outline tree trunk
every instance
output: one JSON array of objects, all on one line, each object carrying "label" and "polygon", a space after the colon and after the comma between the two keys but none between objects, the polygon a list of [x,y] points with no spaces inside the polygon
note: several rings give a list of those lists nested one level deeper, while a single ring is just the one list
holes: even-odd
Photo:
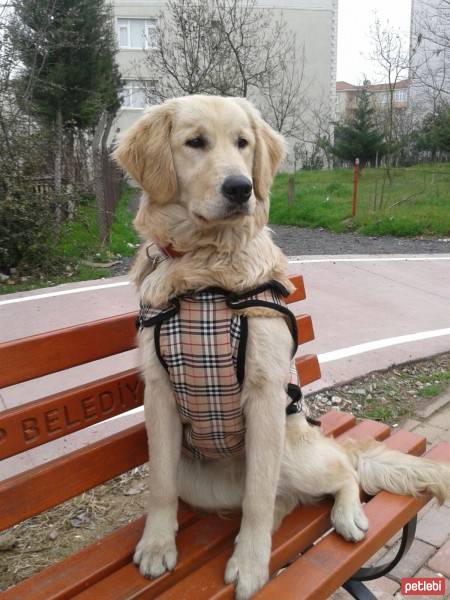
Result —
[{"label": "tree trunk", "polygon": [[66,164],[66,175],[69,188],[68,192],[66,210],[68,220],[73,220],[75,212],[75,191],[77,187],[75,184],[75,161],[74,138],[74,133],[73,129],[70,129],[67,134]]},{"label": "tree trunk", "polygon": [[92,152],[92,148],[88,147],[87,134],[84,130],[78,130],[77,141],[78,150],[77,161],[77,168],[76,175],[78,180],[81,184],[84,193],[92,194],[94,185],[93,161]]},{"label": "tree trunk", "polygon": [[63,142],[63,126],[62,113],[59,107],[56,114],[55,129],[55,145],[54,168],[54,186],[56,202],[56,219],[59,226],[62,222],[62,160]]},{"label": "tree trunk", "polygon": [[291,174],[289,174],[288,179],[288,205],[291,206],[293,205],[295,197],[295,175]]},{"label": "tree trunk", "polygon": [[104,111],[101,115],[94,134],[93,143],[94,177],[98,223],[100,240],[102,246],[106,245],[109,239],[110,227],[110,217],[104,177],[104,160],[107,160],[108,151],[107,148],[107,142],[114,118],[114,114]]}]

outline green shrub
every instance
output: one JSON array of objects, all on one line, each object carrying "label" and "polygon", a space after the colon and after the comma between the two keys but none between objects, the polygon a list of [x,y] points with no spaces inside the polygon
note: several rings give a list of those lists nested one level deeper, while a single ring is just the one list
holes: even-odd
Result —
[{"label": "green shrub", "polygon": [[54,269],[59,261],[54,252],[55,234],[55,210],[52,198],[43,197],[25,185],[17,185],[4,192],[0,192],[0,271],[9,273],[11,268],[16,268],[23,273],[28,273],[36,269],[50,271]]}]

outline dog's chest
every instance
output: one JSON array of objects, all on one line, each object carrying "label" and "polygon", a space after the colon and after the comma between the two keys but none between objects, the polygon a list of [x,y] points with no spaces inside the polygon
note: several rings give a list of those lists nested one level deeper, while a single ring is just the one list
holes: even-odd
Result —
[{"label": "dog's chest", "polygon": [[161,325],[159,336],[159,355],[166,365],[184,428],[183,450],[193,457],[211,459],[221,458],[238,455],[243,451],[245,430],[240,398],[243,377],[247,326],[247,319],[236,314],[226,305],[224,297],[210,292],[181,299],[179,311]]},{"label": "dog's chest", "polygon": [[155,349],[161,363],[167,371],[183,425],[183,451],[191,457],[211,460],[227,458],[242,454],[244,450],[245,430],[244,416],[241,404],[241,392],[245,374],[245,361],[248,327],[248,318],[242,311],[250,307],[285,315],[286,308],[279,289],[270,284],[238,296],[229,292],[214,288],[178,297],[165,309],[153,309],[148,306],[141,307],[139,322],[141,326],[155,325]]}]

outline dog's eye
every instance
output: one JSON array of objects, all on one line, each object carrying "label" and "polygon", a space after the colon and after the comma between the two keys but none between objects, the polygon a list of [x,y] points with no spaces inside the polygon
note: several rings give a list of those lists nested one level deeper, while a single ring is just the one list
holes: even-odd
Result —
[{"label": "dog's eye", "polygon": [[248,141],[245,138],[239,137],[237,141],[237,144],[239,148],[244,148],[248,145]]},{"label": "dog's eye", "polygon": [[184,144],[192,148],[203,148],[207,145],[205,139],[199,136],[188,140]]}]

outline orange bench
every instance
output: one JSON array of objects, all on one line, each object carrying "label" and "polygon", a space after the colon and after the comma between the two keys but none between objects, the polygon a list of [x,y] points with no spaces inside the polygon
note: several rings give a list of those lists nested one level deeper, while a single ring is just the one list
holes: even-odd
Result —
[{"label": "orange bench", "polygon": [[[50,600],[71,598],[100,599],[153,598],[194,600],[232,598],[232,587],[223,583],[223,574],[239,525],[239,517],[224,519],[214,515],[200,515],[181,504],[179,513],[180,531],[177,537],[179,559],[175,571],[154,580],[143,579],[132,562],[132,554],[144,524],[144,517],[118,529],[101,540],[20,583],[0,595],[5,599]],[[348,543],[332,532],[313,545],[330,527],[330,502],[323,502],[316,506],[296,509],[285,519],[273,539],[271,571],[274,575],[284,566],[289,565],[258,594],[257,598],[325,599],[342,584],[357,598],[375,598],[359,580],[374,578],[387,569],[357,571],[384,544],[404,526],[402,553],[414,537],[415,515],[428,499],[396,496],[383,492],[367,500],[366,509],[370,522],[368,537],[358,544]],[[0,531],[50,508],[147,461],[146,433],[143,422],[92,444],[0,482]],[[65,391],[0,412],[0,459],[10,457],[142,405],[143,387],[136,367]],[[0,388],[5,387],[127,351],[135,347],[135,313],[123,315],[5,343],[0,345]],[[419,455],[426,450],[426,439],[415,434],[399,430],[391,437],[389,427],[374,421],[357,422],[351,414],[331,412],[321,418],[322,429],[328,435],[358,438],[372,436],[399,450]],[[303,355],[295,360],[301,383],[306,385],[321,377],[316,355]],[[309,315],[297,317],[300,344],[315,338]],[[287,302],[296,302],[306,298],[302,277],[292,277],[296,289]],[[450,444],[441,444],[427,453],[430,457],[450,461]]]}]

